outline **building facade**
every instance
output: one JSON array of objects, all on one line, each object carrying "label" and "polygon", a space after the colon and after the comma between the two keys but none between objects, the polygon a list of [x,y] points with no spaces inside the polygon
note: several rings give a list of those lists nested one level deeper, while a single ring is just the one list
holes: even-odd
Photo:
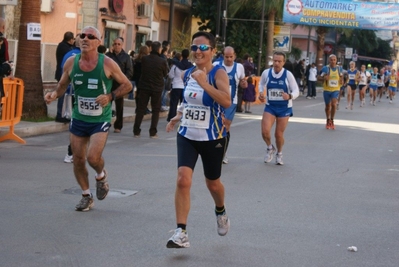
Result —
[{"label": "building facade", "polygon": [[[172,30],[191,29],[191,0],[174,0],[174,9],[170,11],[170,0],[41,0],[41,12],[40,19],[41,33],[43,82],[55,82],[54,73],[56,64],[55,59],[55,52],[57,44],[62,41],[64,33],[68,31],[78,34],[85,26],[93,26],[99,29],[102,35],[102,44],[111,50],[112,42],[116,37],[124,37],[124,48],[126,52],[133,50],[137,51],[147,40],[162,41],[166,40],[171,41],[173,47],[173,35],[169,33],[169,20],[173,18]],[[10,57],[15,57],[17,41],[17,29],[11,24],[16,20],[21,1],[16,1],[16,5],[9,4],[0,6],[2,16],[6,18],[8,27],[6,35],[11,42]]]}]

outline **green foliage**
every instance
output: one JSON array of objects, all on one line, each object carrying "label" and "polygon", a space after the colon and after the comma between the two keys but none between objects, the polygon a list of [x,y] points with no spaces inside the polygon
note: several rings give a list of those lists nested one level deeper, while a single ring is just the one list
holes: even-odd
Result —
[{"label": "green foliage", "polygon": [[198,1],[193,2],[192,11],[192,15],[200,19],[202,21],[198,22],[199,30],[202,31],[211,30],[211,34],[215,34],[216,27],[217,11],[217,1],[211,0],[196,0]]},{"label": "green foliage", "polygon": [[184,21],[182,30],[180,31],[175,28],[172,33],[173,36],[172,49],[178,52],[180,52],[184,49],[189,49],[191,44],[191,35],[190,30],[186,30],[184,27],[184,25],[186,25],[185,21]]},{"label": "green foliage", "polygon": [[[262,1],[256,0],[228,0],[228,8],[227,17],[232,19],[228,20],[226,30],[227,40],[225,41],[225,45],[234,47],[238,57],[242,57],[246,53],[250,54],[256,61],[259,48],[259,39],[261,23]],[[199,30],[210,30],[214,35],[216,32],[217,8],[218,1],[212,0],[198,0],[193,2],[192,14],[202,20],[199,23]],[[266,0],[265,13],[264,37],[262,51],[262,55],[265,55],[266,49],[266,28],[267,15],[270,10],[277,10],[277,18],[281,18],[282,10],[283,0]],[[222,33],[223,24],[220,23],[220,36]]]},{"label": "green foliage", "polygon": [[391,45],[390,44],[391,40],[383,40],[379,38],[377,38],[378,47],[368,53],[368,56],[373,57],[379,58],[383,58],[389,60],[391,59],[392,49]]},{"label": "green foliage", "polygon": [[378,43],[375,31],[371,30],[360,30],[354,29],[352,30],[348,30],[344,31],[339,40],[338,45],[345,45],[349,47],[353,47],[357,52],[358,54],[365,55],[377,48],[378,48]]},{"label": "green foliage", "polygon": [[379,58],[383,58],[388,60],[391,58],[392,50],[390,43],[391,40],[386,41],[381,39],[377,37],[375,31],[371,30],[344,29],[342,29],[342,33],[338,45],[342,45],[354,48],[357,52],[360,55]]},{"label": "green foliage", "polygon": [[302,54],[302,50],[299,48],[295,46],[292,46],[291,48],[291,52],[289,53],[287,53],[287,58],[292,57],[296,60],[296,61],[300,59]]}]

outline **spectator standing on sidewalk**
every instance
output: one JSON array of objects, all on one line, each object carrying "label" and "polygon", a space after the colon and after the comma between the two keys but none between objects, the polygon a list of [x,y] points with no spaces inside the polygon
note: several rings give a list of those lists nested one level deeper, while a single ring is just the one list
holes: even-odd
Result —
[{"label": "spectator standing on sidewalk", "polygon": [[250,56],[249,54],[245,54],[243,57],[243,62],[242,64],[244,68],[246,78],[252,75],[255,67],[253,62],[250,62]]},{"label": "spectator standing on sidewalk", "polygon": [[[74,34],[72,32],[68,31],[64,33],[64,35],[63,39],[58,45],[56,51],[56,62],[57,62],[56,66],[55,79],[59,82],[61,78],[62,73],[61,68],[62,61],[66,53],[73,49],[73,45],[75,40],[74,38]],[[63,118],[62,115],[62,108],[64,100],[64,95],[63,95],[58,98],[57,107],[57,111],[55,121],[58,122],[65,123],[69,123],[70,119]]]},{"label": "spectator standing on sidewalk", "polygon": [[255,102],[256,98],[256,96],[255,85],[254,87],[252,76],[251,76],[247,78],[247,88],[244,89],[243,95],[242,99],[244,100],[245,113],[252,113],[250,110],[251,103]]},{"label": "spectator standing on sidewalk", "polygon": [[[67,59],[71,57],[81,53],[80,44],[80,38],[78,34],[75,39],[74,46],[74,48],[68,52],[67,52],[63,58],[61,65],[61,73],[63,72],[63,68]],[[71,144],[68,145],[67,153],[64,158],[64,162],[67,163],[73,163],[73,152],[71,146]],[[74,102],[74,98],[73,96],[74,94],[72,85],[70,84],[67,89],[66,92],[66,94],[68,94],[72,95],[72,106]],[[64,93],[64,97],[65,99],[65,95]]]},{"label": "spectator standing on sidewalk", "polygon": [[[122,97],[131,90],[132,86],[130,82],[115,62],[108,57],[98,53],[97,49],[101,42],[101,36],[99,30],[91,26],[86,26],[80,35],[81,43],[81,54],[70,57],[66,62],[64,66],[61,78],[55,90],[46,94],[44,98],[47,104],[49,104],[60,96],[64,94],[69,84],[73,84],[77,103],[74,107],[72,115],[72,121],[70,125],[70,137],[72,149],[74,156],[73,164],[75,177],[82,190],[82,198],[75,208],[76,211],[88,211],[93,207],[94,203],[93,197],[90,192],[89,179],[89,174],[86,165],[86,160],[95,171],[96,187],[96,195],[99,200],[103,200],[107,196],[109,189],[107,173],[104,167],[104,161],[102,154],[107,140],[109,128],[111,125],[111,103],[115,98]],[[112,84],[112,80],[116,80],[120,85],[116,90],[111,91]]]},{"label": "spectator standing on sidewalk", "polygon": [[[113,50],[105,54],[112,59],[117,63],[121,70],[130,81],[133,76],[133,67],[131,59],[129,55],[124,51],[123,46],[124,41],[122,37],[117,37],[113,42],[112,46]],[[114,100],[115,102],[116,115],[116,119],[114,123],[114,133],[120,133],[123,127],[123,118],[124,100],[124,96]],[[112,91],[116,90],[120,86],[114,79],[112,87]]]},{"label": "spectator standing on sidewalk", "polygon": [[[0,64],[2,64],[6,62],[9,62],[8,43],[8,42],[4,34],[5,32],[5,25],[6,27],[5,19],[0,17]],[[4,74],[0,78],[0,99],[4,96],[3,81]]]},{"label": "spectator standing on sidewalk", "polygon": [[150,129],[149,130],[150,138],[158,138],[157,132],[157,128],[161,106],[161,100],[162,92],[164,89],[164,79],[169,71],[168,65],[166,60],[160,56],[162,49],[161,43],[156,41],[152,43],[150,55],[146,56],[141,59],[141,65],[142,71],[139,84],[138,83],[139,96],[137,110],[133,130],[134,137],[140,137],[141,131],[140,127],[150,99],[151,101],[151,106],[152,112]]},{"label": "spectator standing on sidewalk", "polygon": [[[173,61],[173,65],[169,72],[169,76],[172,80],[172,89],[170,95],[170,106],[168,115],[167,120],[169,122],[171,118],[176,117],[177,107],[179,102],[181,103],[183,99],[183,95],[184,83],[181,76],[182,72],[192,67],[192,63],[188,61],[189,53],[189,49],[183,49],[181,55],[177,52]],[[181,56],[181,60],[177,59]]]},{"label": "spectator standing on sidewalk", "polygon": [[308,75],[307,80],[308,78],[308,86],[307,99],[312,99],[310,98],[316,99],[316,89],[317,75],[317,71],[316,64],[314,63],[312,63],[310,69],[309,67]]},{"label": "spectator standing on sidewalk", "polygon": [[305,60],[303,59],[298,62],[294,68],[294,73],[293,73],[297,83],[298,87],[300,90],[300,94],[302,95],[304,90],[303,85],[303,81],[305,70],[305,65],[304,67]]}]

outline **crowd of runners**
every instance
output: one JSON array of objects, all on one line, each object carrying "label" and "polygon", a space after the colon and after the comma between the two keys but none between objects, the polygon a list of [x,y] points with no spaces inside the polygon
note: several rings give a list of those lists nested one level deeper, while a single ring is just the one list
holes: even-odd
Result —
[{"label": "crowd of runners", "polygon": [[377,102],[381,102],[384,97],[389,99],[389,103],[393,103],[393,102],[397,88],[398,77],[395,69],[392,69],[390,65],[378,68],[377,66],[374,67],[370,64],[361,66],[359,71],[355,66],[355,62],[351,61],[348,70],[342,70],[343,74],[343,84],[341,87],[340,96],[336,107],[339,109],[339,99],[346,94],[347,100],[347,104],[346,109],[353,110],[354,106],[356,92],[358,89],[359,101],[359,107],[365,107],[367,95],[369,95],[369,105],[375,106]]}]

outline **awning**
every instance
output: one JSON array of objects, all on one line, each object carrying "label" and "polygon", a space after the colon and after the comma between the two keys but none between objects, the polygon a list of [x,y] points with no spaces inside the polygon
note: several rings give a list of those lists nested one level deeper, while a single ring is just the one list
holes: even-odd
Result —
[{"label": "awning", "polygon": [[367,61],[378,61],[386,63],[390,62],[389,61],[389,60],[381,58],[370,57],[366,56],[362,56],[358,55],[358,59],[360,60]]},{"label": "awning", "polygon": [[146,35],[151,35],[151,31],[152,31],[150,27],[147,27],[136,25],[137,32],[139,33],[148,34]]},{"label": "awning", "polygon": [[124,23],[118,22],[107,20],[103,20],[105,23],[105,27],[108,28],[123,30],[125,30],[126,26]]}]

